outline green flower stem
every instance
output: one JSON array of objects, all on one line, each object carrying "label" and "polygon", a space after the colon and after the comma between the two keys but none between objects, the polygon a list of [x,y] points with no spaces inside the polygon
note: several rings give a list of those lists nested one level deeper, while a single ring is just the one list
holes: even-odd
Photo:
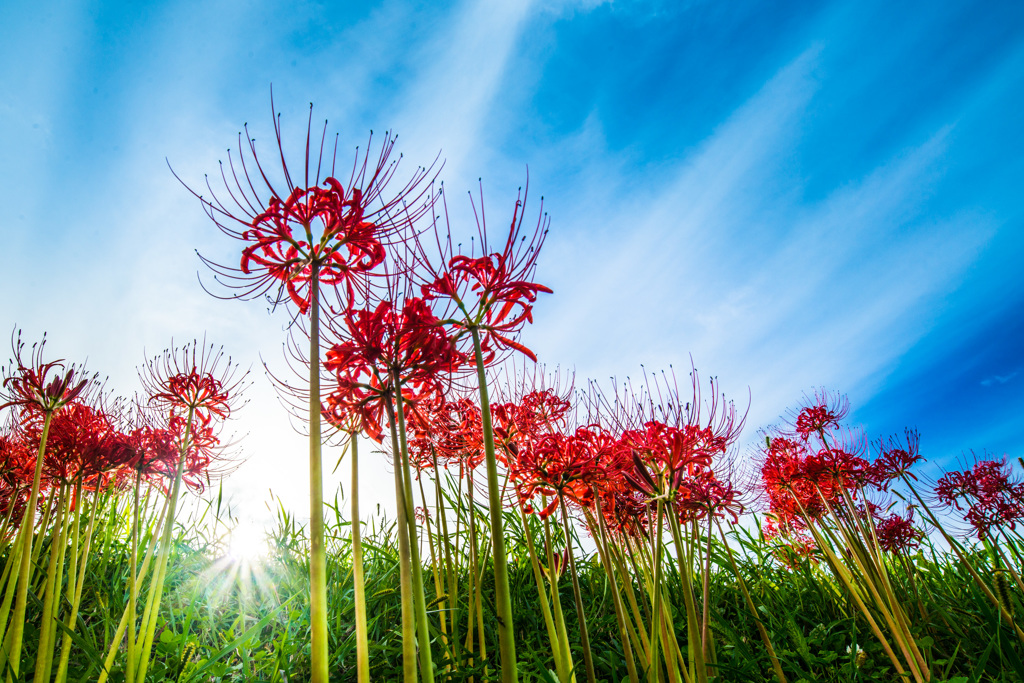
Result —
[{"label": "green flower stem", "polygon": [[677,548],[677,559],[679,575],[682,582],[682,590],[685,610],[687,615],[688,645],[691,674],[697,679],[698,683],[706,683],[708,675],[700,636],[701,630],[694,599],[693,582],[693,550],[682,536],[681,525],[676,515],[670,513],[668,517],[670,529]]},{"label": "green flower stem", "polygon": [[321,411],[320,380],[320,342],[319,261],[313,260],[309,282],[311,286],[310,331],[309,407],[310,527],[310,603],[312,683],[327,683],[329,679],[329,652],[327,612],[326,551],[324,534]]},{"label": "green flower stem", "polygon": [[49,678],[48,663],[52,662],[52,649],[53,618],[55,603],[59,606],[60,600],[54,600],[54,594],[60,590],[58,576],[62,574],[63,562],[63,555],[66,544],[68,529],[69,487],[63,483],[59,488],[60,492],[57,513],[51,532],[49,555],[49,561],[43,587],[43,601],[40,622],[39,635],[34,676],[34,683],[41,683]]},{"label": "green flower stem", "polygon": [[501,679],[503,683],[518,683],[518,673],[513,626],[513,616],[508,576],[507,562],[494,440],[488,394],[487,382],[479,330],[473,326],[472,331],[480,394],[481,414],[487,476],[495,584],[495,610],[497,615],[499,644],[501,660]]},{"label": "green flower stem", "polygon": [[975,582],[987,598],[1000,613],[1003,619],[1015,632],[1019,640],[1024,644],[1024,632],[1015,622],[1012,616],[978,574],[966,557],[960,544],[947,533],[938,520],[916,490],[910,483],[905,473],[901,478],[914,495],[934,526],[939,530],[943,537],[949,544],[968,571]]},{"label": "green flower stem", "polygon": [[24,631],[28,590],[31,573],[31,565],[35,512],[38,500],[45,449],[49,430],[54,411],[46,411],[36,461],[33,483],[22,524],[23,531],[20,563],[17,578],[17,587],[12,624],[5,638],[4,647],[5,660],[10,664],[7,677],[8,683],[19,680],[21,650]]},{"label": "green flower stem", "polygon": [[651,529],[651,535],[652,551],[654,555],[653,578],[651,585],[652,620],[650,637],[651,647],[650,667],[647,680],[657,683],[661,680],[659,644],[661,640],[661,633],[662,611],[661,607],[662,595],[661,585],[662,577],[662,560],[663,544],[660,539],[664,515],[663,501],[659,497],[656,503],[656,522]]},{"label": "green flower stem", "polygon": [[400,583],[402,606],[402,643],[403,679],[404,683],[416,683],[416,648],[415,611],[413,593],[410,543],[408,518],[405,512],[405,490],[401,464],[401,455],[395,419],[390,419],[390,426],[394,459],[394,471],[396,495],[396,504],[398,509],[397,522],[397,531],[399,539],[399,551]]},{"label": "green flower stem", "polygon": [[781,683],[788,683],[772,644],[768,633],[762,621],[739,569],[727,540],[725,532],[722,528],[720,523],[716,522],[722,538],[724,548],[731,568],[746,602],[748,609],[755,620],[755,624],[771,660],[776,679]]},{"label": "green flower stem", "polygon": [[[553,543],[550,521],[546,516],[544,523],[546,560],[549,571],[549,579],[550,596],[553,613],[553,618],[559,642],[559,651],[563,659],[562,668],[569,672],[569,679],[572,683],[576,680],[567,630],[558,587],[560,575],[560,571],[555,571]],[[542,504],[546,509],[547,505],[546,497],[542,495]]]},{"label": "green flower stem", "polygon": [[621,594],[609,556],[607,534],[599,495],[595,495],[596,515],[586,508],[584,510],[590,530],[596,529],[598,533],[593,535],[606,576],[611,588],[613,606],[619,631],[620,641],[627,667],[630,683],[640,683],[637,672],[630,639],[627,629],[631,629],[631,625],[627,622]]},{"label": "green flower stem", "polygon": [[614,564],[620,585],[624,587],[626,596],[634,621],[638,626],[635,630],[631,628],[630,632],[634,638],[639,637],[639,644],[634,641],[638,655],[641,661],[641,667],[646,670],[650,660],[650,643],[645,629],[639,628],[642,624],[646,623],[639,606],[634,588],[632,575],[627,572],[623,556],[625,552],[631,553],[628,537],[623,537],[626,543],[626,549],[616,544],[609,544],[609,553]]},{"label": "green flower stem", "polygon": [[[114,636],[111,640],[107,654],[103,664],[103,668],[98,676],[97,683],[105,683],[110,673],[113,662],[120,649],[120,645],[129,624],[128,618],[129,612],[127,605],[115,631]],[[150,532],[148,540],[148,549],[136,579],[137,584],[141,586],[149,571],[156,550],[158,538],[157,534]],[[170,499],[166,497],[160,512],[154,521],[153,529],[159,529],[167,513]],[[136,626],[134,622],[131,625],[133,632]]]},{"label": "green flower stem", "polygon": [[560,645],[559,637],[555,627],[549,603],[549,596],[545,588],[539,560],[537,556],[532,532],[530,528],[529,521],[521,504],[520,513],[529,556],[543,617],[548,634],[549,642],[558,677],[561,683],[568,683],[570,672],[565,667]]},{"label": "green flower stem", "polygon": [[568,567],[574,596],[577,615],[580,631],[580,637],[588,683],[596,683],[596,677],[582,598],[572,544],[572,536],[564,497],[559,493],[559,502],[568,557]]},{"label": "green flower stem", "polygon": [[127,644],[127,657],[126,680],[130,681],[134,680],[136,656],[136,638],[135,627],[137,616],[137,606],[139,591],[138,571],[137,564],[140,525],[139,508],[139,495],[141,484],[141,470],[136,473],[133,501],[132,541],[130,562],[128,622],[133,627],[128,629]]},{"label": "green flower stem", "polygon": [[434,674],[429,629],[427,618],[419,543],[417,535],[410,458],[408,449],[404,407],[400,380],[397,370],[393,370],[391,378],[395,396],[395,411],[397,422],[400,450],[399,454],[403,476],[404,498],[404,509],[408,523],[409,539],[416,632],[419,645],[420,671],[421,680],[425,683],[434,683]]},{"label": "green flower stem", "polygon": [[435,589],[435,594],[439,600],[436,605],[439,618],[442,643],[446,651],[448,650],[448,640],[447,619],[445,618],[444,601],[441,597],[445,592],[441,575],[442,570],[438,558],[439,550],[437,546],[438,538],[433,529],[423,483],[423,478],[422,474],[416,478],[425,515],[425,523],[431,562],[431,571]]},{"label": "green flower stem", "polygon": [[849,571],[834,554],[830,544],[820,532],[811,520],[804,513],[804,517],[807,527],[819,548],[823,551],[830,566],[835,575],[843,585],[868,623],[873,633],[879,641],[893,665],[898,675],[906,675],[901,662],[898,658],[862,599],[860,593],[854,585]]},{"label": "green flower stem", "polygon": [[467,591],[467,635],[465,643],[465,647],[469,658],[468,663],[471,667],[474,662],[474,637],[475,625],[478,566],[477,546],[473,475],[471,470],[466,477],[468,490],[467,523],[469,535],[469,573]]},{"label": "green flower stem", "polygon": [[[77,625],[78,612],[80,607],[94,528],[97,509],[101,506],[99,495],[100,483],[98,479],[93,496],[93,501],[82,547],[77,579],[74,586],[71,607],[66,619],[65,626],[70,632],[74,632]],[[61,656],[54,683],[65,683],[67,675],[72,639],[70,633],[65,632],[62,643]]]},{"label": "green flower stem", "polygon": [[436,508],[438,513],[447,586],[451,629],[450,641],[452,648],[451,662],[460,662],[461,648],[458,629],[460,614],[458,606],[458,583],[457,574],[453,566],[452,551],[447,520],[446,508],[442,491],[436,453],[434,451],[432,461],[434,473]]},{"label": "green flower stem", "polygon": [[179,496],[185,461],[191,445],[192,423],[194,416],[194,407],[189,407],[184,438],[179,448],[179,458],[173,483],[161,540],[157,565],[150,584],[150,596],[151,604],[147,606],[148,620],[144,617],[143,622],[145,628],[141,642],[142,646],[139,655],[139,666],[137,672],[137,683],[144,683],[155,635],[157,620],[171,548],[176,508]]},{"label": "green flower stem", "polygon": [[351,530],[356,632],[357,678],[358,683],[369,683],[370,664],[369,659],[365,588],[363,564],[363,552],[361,538],[361,521],[359,505],[358,458],[357,433],[351,433],[351,443],[352,470],[351,481]]},{"label": "green flower stem", "polygon": [[[851,550],[850,555],[853,559],[856,572],[850,572],[851,580],[859,577],[861,586],[866,588],[876,608],[881,615],[891,635],[895,640],[916,681],[927,681],[930,675],[911,633],[904,630],[903,626],[906,622],[905,617],[901,619],[897,614],[903,611],[894,600],[885,600],[879,592],[877,576],[867,556],[866,550],[855,532],[848,530],[822,494],[822,499],[827,510],[842,535],[843,545]],[[847,514],[856,513],[848,509]]]}]

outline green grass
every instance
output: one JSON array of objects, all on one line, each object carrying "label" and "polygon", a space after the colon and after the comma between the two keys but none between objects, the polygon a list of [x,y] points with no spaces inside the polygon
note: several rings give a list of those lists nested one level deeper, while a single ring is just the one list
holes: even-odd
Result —
[{"label": "green grass", "polygon": [[[305,681],[309,676],[308,546],[304,528],[282,510],[268,537],[268,556],[251,566],[224,556],[231,515],[219,520],[215,503],[199,503],[177,527],[148,681]],[[753,533],[738,527],[729,542],[789,681],[897,681],[886,656],[852,603],[822,565],[805,562],[790,570],[776,559],[776,549]],[[926,653],[934,681],[1024,681],[1021,647],[955,557],[928,543],[904,561],[890,557],[893,586],[916,627],[915,638]],[[124,502],[101,511],[71,656],[68,681],[93,681],[127,601],[129,550],[127,509]],[[716,681],[772,681],[772,666],[720,545],[714,545],[710,583],[713,642],[712,669]],[[401,607],[394,525],[385,519],[363,528],[372,680],[401,680]],[[554,668],[518,513],[506,515],[515,636],[523,681],[551,681]],[[348,522],[335,501],[327,512],[330,663],[332,681],[355,680],[354,608]],[[627,675],[613,608],[610,584],[595,555],[583,553],[577,545],[577,560],[598,680],[620,683]],[[496,680],[498,646],[491,572],[483,571],[484,618],[489,660],[446,670],[453,662],[453,650],[445,646],[434,606],[430,607],[433,656],[440,681]],[[34,592],[30,598],[21,679],[32,680],[41,605]],[[465,523],[459,526],[457,565],[461,589],[468,584]],[[668,592],[672,605],[684,604],[674,562],[666,562]],[[686,653],[685,613],[677,608],[674,619],[681,650]],[[574,614],[571,584],[562,580],[560,597],[566,614]],[[438,599],[429,566],[424,569],[427,605]],[[1013,584],[1003,589],[1017,614],[1021,614],[1021,597]],[[980,548],[971,556],[983,577],[993,578]],[[578,649],[578,627],[574,619],[566,619],[571,645]],[[111,672],[111,681],[124,680],[120,656]],[[578,680],[584,680],[581,653],[574,649]],[[475,510],[483,524],[486,510]]]}]

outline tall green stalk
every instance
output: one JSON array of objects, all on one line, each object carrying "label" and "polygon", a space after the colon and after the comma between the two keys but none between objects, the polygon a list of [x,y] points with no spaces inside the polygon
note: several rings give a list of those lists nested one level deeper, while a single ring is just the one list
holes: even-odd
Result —
[{"label": "tall green stalk", "polygon": [[473,326],[472,331],[480,395],[482,426],[488,487],[488,497],[495,583],[495,608],[498,624],[498,632],[501,661],[501,679],[503,683],[518,683],[518,674],[511,602],[499,485],[492,423],[490,410],[486,375],[479,330]]},{"label": "tall green stalk", "polygon": [[329,651],[327,619],[326,551],[324,531],[320,378],[319,317],[319,261],[314,259],[311,264],[310,329],[309,408],[310,528],[310,602],[312,683],[327,683],[329,679]]},{"label": "tall green stalk", "polygon": [[350,502],[351,508],[351,530],[355,615],[357,670],[357,683],[369,683],[370,666],[369,661],[366,604],[363,564],[363,552],[361,538],[361,520],[359,506],[358,459],[357,433],[351,433],[351,451],[352,465]]},{"label": "tall green stalk", "polygon": [[400,458],[403,475],[405,513],[408,523],[416,629],[419,648],[421,679],[425,683],[433,683],[434,676],[422,573],[422,566],[416,528],[410,459],[408,451],[404,410],[400,379],[397,370],[392,372],[392,380],[395,397],[395,411],[397,422],[400,450]]},{"label": "tall green stalk", "polygon": [[405,513],[405,490],[400,459],[401,459],[396,422],[392,418],[390,427],[394,457],[394,471],[396,494],[396,504],[398,508],[397,523],[397,531],[399,539],[399,567],[402,608],[402,643],[403,679],[404,683],[416,683],[416,634],[410,542],[408,517]]},{"label": "tall green stalk", "polygon": [[582,598],[572,546],[572,536],[564,498],[559,492],[559,504],[567,548],[568,564],[580,631],[580,637],[588,683],[596,683],[596,677]]},{"label": "tall green stalk", "polygon": [[23,536],[20,550],[21,555],[17,581],[17,587],[12,624],[4,642],[4,651],[10,665],[7,678],[8,683],[19,680],[21,650],[23,641],[29,582],[31,569],[30,562],[32,551],[35,516],[41,482],[42,467],[49,430],[54,411],[46,411],[37,456],[32,488],[22,523]]},{"label": "tall green stalk", "polygon": [[150,603],[147,607],[148,617],[143,619],[144,630],[139,630],[142,635],[136,683],[144,683],[154,640],[157,620],[171,548],[175,515],[187,453],[191,446],[192,424],[196,408],[189,406],[185,434],[179,450],[179,457],[166,515],[160,545],[160,552],[155,570],[150,583]]},{"label": "tall green stalk", "polygon": [[80,555],[78,574],[74,587],[71,605],[65,624],[67,630],[64,634],[60,661],[54,683],[62,683],[66,680],[72,641],[72,634],[76,628],[79,608],[81,603],[92,538],[95,527],[96,512],[101,505],[99,495],[100,482],[98,478],[93,497],[93,502],[82,548]]}]

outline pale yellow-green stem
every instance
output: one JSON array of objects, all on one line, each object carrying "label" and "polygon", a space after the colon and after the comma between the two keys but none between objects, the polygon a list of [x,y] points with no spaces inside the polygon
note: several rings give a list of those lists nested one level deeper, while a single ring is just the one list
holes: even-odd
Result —
[{"label": "pale yellow-green stem", "polygon": [[179,447],[179,456],[163,531],[157,565],[150,584],[151,605],[149,611],[148,622],[144,619],[145,630],[139,632],[144,634],[141,641],[142,645],[139,655],[139,666],[137,672],[137,683],[144,683],[155,635],[157,620],[171,548],[176,507],[179,496],[184,467],[191,444],[192,434],[192,425],[195,409],[191,406],[188,411],[185,435],[182,443]]},{"label": "pale yellow-green stem", "polygon": [[834,554],[828,541],[824,538],[810,519],[804,514],[806,525],[817,545],[824,553],[828,562],[834,573],[846,589],[860,611],[867,621],[872,632],[882,645],[884,650],[892,663],[898,675],[906,675],[902,664],[891,647],[863,600],[853,581],[849,571]]},{"label": "pale yellow-green stem", "polygon": [[664,511],[663,500],[659,497],[656,503],[656,523],[652,526],[650,531],[651,535],[652,551],[654,558],[653,578],[651,584],[652,621],[650,637],[651,647],[650,667],[647,678],[655,683],[661,680],[659,646],[661,638],[662,611],[661,607],[662,595],[661,585],[662,575],[662,560],[663,544],[661,538]]},{"label": "pale yellow-green stem", "polygon": [[636,667],[629,635],[626,630],[632,626],[627,621],[621,595],[609,555],[607,532],[601,506],[600,494],[594,496],[596,508],[596,515],[591,513],[589,509],[583,508],[586,516],[588,525],[592,531],[596,529],[597,533],[593,534],[606,577],[611,589],[613,606],[619,631],[620,641],[626,663],[630,683],[640,683]]},{"label": "pale yellow-green stem", "polygon": [[691,675],[696,678],[699,683],[706,683],[708,675],[700,637],[701,631],[693,594],[693,551],[689,544],[684,545],[680,523],[673,511],[668,515],[670,526],[678,551],[677,559],[679,572],[683,584],[682,589],[687,619],[688,637],[688,650],[690,654],[690,665]]},{"label": "pale yellow-green stem", "polygon": [[51,531],[49,561],[43,585],[43,599],[37,649],[36,667],[33,679],[35,683],[41,683],[49,678],[48,663],[52,662],[53,648],[52,640],[54,607],[55,603],[59,605],[59,599],[55,600],[55,595],[60,589],[57,576],[62,574],[63,565],[62,560],[66,542],[68,527],[69,487],[65,484],[61,484],[57,514]]},{"label": "pale yellow-green stem", "polygon": [[432,461],[434,473],[436,507],[438,513],[441,536],[445,574],[447,584],[451,634],[450,641],[452,648],[450,661],[457,664],[460,660],[461,655],[458,622],[460,615],[458,607],[458,582],[452,559],[452,551],[447,522],[446,506],[444,505],[436,452],[432,452]]},{"label": "pale yellow-green stem", "polygon": [[1024,644],[1024,631],[1016,624],[1012,614],[1001,604],[999,600],[983,580],[968,560],[958,542],[949,535],[941,525],[936,517],[904,474],[901,478],[915,496],[932,523],[939,531],[971,575],[976,584],[986,597],[1000,613],[1003,619],[1015,632],[1019,640]]},{"label": "pale yellow-green stem", "polygon": [[[485,635],[484,612],[482,605],[483,583],[483,577],[485,566],[480,564],[479,569],[479,573],[476,577],[475,589],[475,596],[477,623],[479,636],[478,640],[480,647],[479,653],[484,667],[485,680],[488,680],[489,667],[487,665],[487,648]],[[488,537],[481,535],[482,550],[478,552],[478,557],[486,557],[490,550]]]},{"label": "pale yellow-green stem", "polygon": [[[472,666],[475,660],[474,638],[475,626],[477,583],[477,569],[478,563],[477,552],[478,548],[476,528],[473,474],[471,470],[467,476],[468,498],[467,524],[469,533],[469,568],[467,592],[467,633],[465,645],[468,657],[468,665]],[[471,683],[475,680],[470,676]]]},{"label": "pale yellow-green stem", "polygon": [[413,599],[411,557],[408,519],[405,513],[405,491],[401,463],[401,458],[395,421],[390,419],[390,426],[394,459],[394,471],[396,495],[397,517],[397,531],[399,539],[399,557],[400,583],[402,606],[402,631],[403,677],[404,683],[415,683],[417,666],[416,659],[416,635]]},{"label": "pale yellow-green stem", "polygon": [[564,496],[559,492],[559,503],[566,543],[568,558],[568,565],[580,631],[580,637],[588,683],[596,683],[596,673],[594,668],[589,636],[576,567],[572,545],[572,535]]},{"label": "pale yellow-green stem", "polygon": [[326,554],[324,533],[321,413],[320,380],[319,261],[315,260],[311,263],[310,284],[310,332],[309,405],[310,527],[310,598],[312,683],[327,683],[329,679],[329,654],[327,601]]},{"label": "pale yellow-green stem", "polygon": [[357,669],[357,683],[369,683],[370,665],[369,661],[366,604],[363,565],[363,553],[361,539],[361,521],[359,505],[358,458],[357,433],[351,433],[351,452],[352,464],[350,503],[351,507],[353,574],[355,605],[355,614]]},{"label": "pale yellow-green stem", "polygon": [[4,647],[0,648],[0,667],[6,662],[7,648],[7,620],[17,590],[18,582],[17,568],[21,565],[20,559],[23,548],[23,536],[26,532],[24,527],[20,527],[16,533],[16,537],[9,556],[3,584],[6,588],[0,611],[0,642],[4,643]]},{"label": "pale yellow-green stem", "polygon": [[513,616],[508,577],[507,561],[495,448],[491,418],[486,374],[479,330],[475,326],[471,330],[473,340],[480,395],[480,401],[487,481],[495,584],[495,608],[498,624],[501,677],[502,683],[518,683],[518,672],[513,625]]},{"label": "pale yellow-green stem", "polygon": [[620,583],[624,588],[632,616],[632,620],[637,625],[635,629],[631,627],[630,632],[642,670],[647,670],[650,659],[650,645],[646,630],[642,627],[645,622],[639,606],[633,584],[633,579],[626,569],[623,554],[632,552],[628,537],[622,536],[622,543],[626,546],[625,551],[621,544],[609,544],[609,553]]},{"label": "pale yellow-green stem", "polygon": [[770,638],[751,597],[745,582],[740,572],[726,537],[725,531],[721,528],[721,524],[716,522],[723,541],[723,546],[726,552],[731,568],[743,595],[748,608],[755,621],[756,626],[770,658],[776,678],[781,683],[788,683],[772,644]]},{"label": "pale yellow-green stem", "polygon": [[445,591],[441,577],[441,570],[438,559],[439,551],[435,546],[438,540],[433,532],[423,481],[423,474],[421,473],[417,480],[424,512],[426,529],[431,561],[431,571],[435,588],[436,600],[433,604],[437,607],[442,643],[445,650],[449,651],[447,621],[444,608],[445,598]]},{"label": "pale yellow-green stem", "polygon": [[[109,675],[114,660],[120,649],[120,645],[128,626],[129,609],[126,605],[109,646],[107,654],[104,660],[103,668],[98,676],[97,683],[105,683]],[[148,548],[136,580],[140,586],[148,574],[158,543],[159,535],[155,533],[150,533]],[[167,513],[170,499],[165,497],[161,511],[154,521],[153,530],[159,529]],[[130,628],[135,629],[136,625],[132,623]]]},{"label": "pale yellow-green stem", "polygon": [[133,502],[132,546],[130,561],[130,576],[128,614],[128,623],[132,625],[127,631],[127,654],[126,681],[133,681],[135,677],[136,663],[137,658],[136,651],[137,642],[135,627],[137,616],[137,606],[139,591],[139,584],[137,574],[137,561],[139,537],[139,495],[141,483],[141,470],[136,473]]},{"label": "pale yellow-green stem", "polygon": [[[553,538],[549,517],[545,517],[543,521],[545,536],[546,561],[549,569],[548,577],[554,622],[559,641],[559,650],[563,659],[562,668],[569,672],[570,683],[575,683],[576,677],[564,614],[561,602],[559,587],[560,572],[565,568],[561,567],[556,571],[554,559]],[[542,504],[546,509],[547,505],[546,497],[541,496]]]},{"label": "pale yellow-green stem", "polygon": [[[97,510],[100,506],[99,494],[100,480],[97,479],[88,523],[86,529],[84,542],[82,546],[77,578],[74,585],[71,607],[65,625],[69,632],[74,632],[77,625],[78,612],[81,602],[87,565]],[[70,633],[66,632],[63,637],[60,661],[54,683],[65,683],[69,661],[72,639]]]},{"label": "pale yellow-green stem", "polygon": [[422,564],[420,558],[420,545],[417,537],[410,457],[408,450],[401,384],[398,371],[394,370],[391,375],[395,401],[394,405],[400,446],[399,457],[403,474],[404,498],[404,511],[407,517],[408,527],[416,632],[419,645],[420,677],[424,683],[434,683],[434,672],[422,572]]},{"label": "pale yellow-green stem", "polygon": [[[865,587],[902,654],[915,680],[923,683],[929,680],[930,672],[925,665],[922,673],[923,658],[918,650],[911,634],[904,631],[901,626],[905,621],[905,617],[901,622],[894,613],[903,609],[896,603],[891,604],[883,599],[872,577],[875,573],[864,555],[863,547],[837,516],[826,499],[821,496],[826,508],[840,532],[854,562],[854,566],[858,570],[861,584]],[[851,582],[858,575],[850,572]]]},{"label": "pale yellow-green stem", "polygon": [[23,537],[16,595],[12,623],[4,642],[4,652],[10,664],[7,679],[8,683],[12,683],[19,678],[21,650],[24,631],[28,590],[30,577],[35,510],[37,505],[47,438],[54,411],[47,411],[44,415],[44,419],[36,461],[33,483],[22,524],[25,533]]},{"label": "pale yellow-green stem", "polygon": [[565,670],[564,663],[561,653],[558,634],[555,629],[547,592],[545,588],[541,570],[528,520],[522,505],[520,505],[520,511],[525,537],[542,613],[548,634],[549,644],[560,683],[569,683],[569,671]]}]

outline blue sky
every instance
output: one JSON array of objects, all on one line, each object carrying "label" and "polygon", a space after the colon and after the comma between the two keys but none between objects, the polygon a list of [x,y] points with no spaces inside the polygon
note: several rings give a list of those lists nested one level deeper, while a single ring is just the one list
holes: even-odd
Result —
[{"label": "blue sky", "polygon": [[[48,329],[54,354],[85,358],[125,393],[135,390],[134,367],[170,342],[206,333],[247,364],[279,363],[283,321],[259,304],[215,301],[199,288],[196,249],[228,263],[239,256],[167,170],[166,157],[183,177],[197,183],[234,144],[243,122],[270,149],[270,85],[297,154],[309,102],[348,148],[364,142],[369,129],[397,131],[405,165],[427,164],[441,151],[446,185],[454,199],[483,176],[490,215],[508,213],[528,168],[532,195],[543,195],[553,223],[538,277],[556,291],[541,302],[525,339],[547,363],[575,367],[578,378],[636,375],[640,368],[687,367],[690,353],[702,374],[716,375],[729,396],[751,404],[747,440],[818,385],[846,392],[868,434],[886,435],[918,426],[927,456],[950,463],[966,450],[1024,456],[1024,130],[1024,6],[1019,3],[803,2],[264,3],[218,2],[4,4],[0,10],[0,142],[1,323],[37,337]],[[268,487],[302,510],[306,463],[301,438],[291,432],[267,382],[258,373],[250,404],[236,426],[250,459],[229,485],[240,498],[262,501]]]}]

